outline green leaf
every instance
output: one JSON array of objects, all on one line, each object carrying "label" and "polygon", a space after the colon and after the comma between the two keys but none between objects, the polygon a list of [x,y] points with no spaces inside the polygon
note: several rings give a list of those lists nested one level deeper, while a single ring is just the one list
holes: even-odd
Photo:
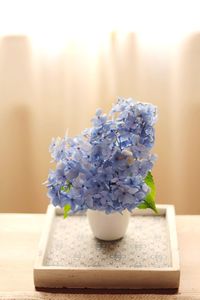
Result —
[{"label": "green leaf", "polygon": [[148,173],[145,179],[145,183],[147,184],[150,189],[150,191],[146,196],[143,203],[142,203],[137,207],[140,209],[144,209],[148,208],[152,209],[155,213],[158,213],[158,211],[156,207],[155,200],[156,190],[154,181],[151,172],[148,172]]},{"label": "green leaf", "polygon": [[155,198],[155,196],[156,192],[154,180],[152,175],[151,172],[148,172],[148,173],[145,179],[145,182],[151,190],[150,193],[152,196],[154,200]]},{"label": "green leaf", "polygon": [[138,207],[140,209],[144,209],[148,208],[146,203],[145,202],[141,203]]},{"label": "green leaf", "polygon": [[68,193],[71,189],[72,185],[70,181],[68,180],[66,180],[66,185],[63,186],[59,189],[62,191],[66,193]]},{"label": "green leaf", "polygon": [[68,214],[68,212],[69,212],[71,208],[70,204],[66,204],[64,207],[64,219],[67,218]]},{"label": "green leaf", "polygon": [[59,189],[62,191],[66,193],[68,193],[70,191],[70,187],[68,186],[63,186]]}]

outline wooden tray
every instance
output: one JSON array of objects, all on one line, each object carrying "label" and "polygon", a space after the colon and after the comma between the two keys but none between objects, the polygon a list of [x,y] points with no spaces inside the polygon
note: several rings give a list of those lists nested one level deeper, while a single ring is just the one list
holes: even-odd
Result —
[{"label": "wooden tray", "polygon": [[86,215],[73,215],[64,220],[62,210],[49,205],[46,217],[46,221],[35,262],[34,271],[34,281],[36,288],[96,288],[125,289],[133,289],[178,288],[179,284],[180,271],[174,208],[172,205],[157,205],[160,214],[156,215],[150,210],[134,210],[130,222],[126,236],[120,240],[112,242],[105,242],[94,238],[90,230]]}]

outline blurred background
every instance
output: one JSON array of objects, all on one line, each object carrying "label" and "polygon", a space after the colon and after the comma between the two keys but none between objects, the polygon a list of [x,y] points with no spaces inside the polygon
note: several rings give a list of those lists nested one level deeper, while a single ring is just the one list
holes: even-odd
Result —
[{"label": "blurred background", "polygon": [[199,184],[200,154],[200,1],[102,1],[58,1],[29,1],[8,0],[0,2],[0,137],[1,141],[0,152],[0,212],[45,212],[48,202],[45,187],[41,184],[46,180],[50,164],[49,145],[52,137],[63,136],[68,128],[69,136],[74,136],[90,125],[90,120],[99,106],[107,113],[117,96],[128,97],[141,101],[154,103],[159,108],[159,118],[156,128],[156,143],[153,151],[158,154],[158,159],[153,171],[157,188],[157,203],[175,204],[177,214],[200,214]]}]

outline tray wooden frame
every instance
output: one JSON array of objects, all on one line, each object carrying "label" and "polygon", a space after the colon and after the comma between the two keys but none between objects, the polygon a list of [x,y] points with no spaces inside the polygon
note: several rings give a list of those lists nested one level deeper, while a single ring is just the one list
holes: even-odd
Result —
[{"label": "tray wooden frame", "polygon": [[[45,224],[39,245],[34,267],[34,283],[36,288],[74,288],[115,289],[177,289],[179,285],[180,271],[179,254],[177,238],[175,215],[175,210],[173,205],[157,205],[159,215],[164,215],[168,224],[170,248],[172,265],[171,267],[163,268],[122,268],[118,269],[114,268],[68,268],[57,266],[45,266],[43,263],[51,230],[52,223],[55,216],[63,214],[62,210],[49,205],[46,216]],[[131,215],[151,215],[153,214],[151,210],[143,210],[135,209]]]}]

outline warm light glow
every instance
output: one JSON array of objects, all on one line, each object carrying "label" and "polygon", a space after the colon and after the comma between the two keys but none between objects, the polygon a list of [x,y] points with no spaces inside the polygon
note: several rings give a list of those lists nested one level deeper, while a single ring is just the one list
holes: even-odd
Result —
[{"label": "warm light glow", "polygon": [[106,45],[109,34],[114,31],[123,33],[133,31],[137,33],[142,43],[150,45],[152,44],[165,45],[176,43],[183,36],[189,32],[200,30],[200,20],[199,16],[200,6],[200,1],[142,1],[127,0],[121,1],[111,0],[107,1],[77,0],[70,1],[58,0],[49,1],[45,0],[8,0],[4,1],[0,1],[0,36],[6,35],[21,34],[29,36],[32,40],[34,46],[53,53],[59,52],[70,43],[77,43],[83,47],[87,47],[92,53],[99,49],[100,45]]}]

